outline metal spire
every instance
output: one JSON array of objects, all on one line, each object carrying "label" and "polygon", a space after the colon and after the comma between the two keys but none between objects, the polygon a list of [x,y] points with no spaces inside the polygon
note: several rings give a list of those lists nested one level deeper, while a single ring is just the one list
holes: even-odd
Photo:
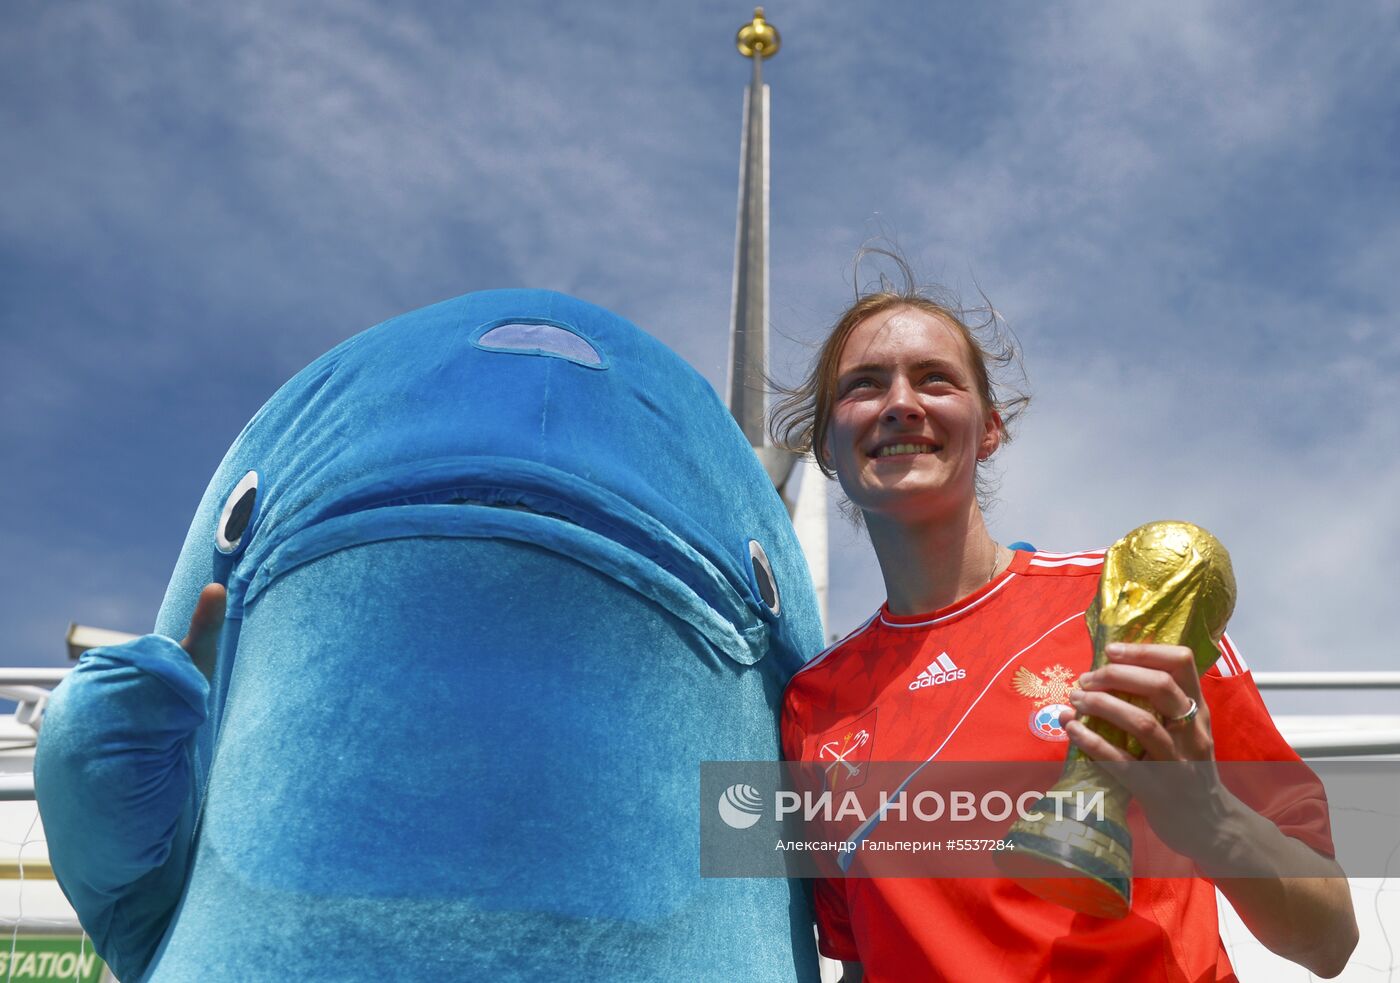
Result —
[{"label": "metal spire", "polygon": [[768,87],[762,82],[761,63],[776,54],[782,41],[777,30],[765,20],[762,7],[756,8],[752,20],[740,28],[735,39],[739,52],[752,60],[752,77],[746,93],[742,136],[731,329],[731,355],[728,391],[730,409],[779,492],[791,516],[816,589],[822,623],[826,624],[828,567],[826,479],[811,461],[803,465],[795,454],[770,445],[766,433],[769,306],[768,302],[769,156]]},{"label": "metal spire", "polygon": [[[762,8],[756,8],[753,20],[740,28],[735,41],[740,53],[752,60],[753,72],[746,94],[742,137],[731,329],[731,359],[728,392],[730,409],[753,447],[765,448],[766,383],[764,378],[768,361],[768,221],[769,153],[768,89],[761,77],[761,63],[776,54],[781,42],[778,33],[763,17]],[[770,475],[780,486],[786,475],[774,475],[770,466]]]}]

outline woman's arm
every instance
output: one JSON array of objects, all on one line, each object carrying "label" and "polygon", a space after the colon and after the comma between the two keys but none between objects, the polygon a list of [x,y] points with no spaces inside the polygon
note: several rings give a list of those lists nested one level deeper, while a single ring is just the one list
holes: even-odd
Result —
[{"label": "woman's arm", "polygon": [[[1222,841],[1229,856],[1224,865],[1229,869],[1256,870],[1253,876],[1222,878],[1215,881],[1255,937],[1270,950],[1308,968],[1312,973],[1329,979],[1341,973],[1357,943],[1358,935],[1348,881],[1335,861],[1318,854],[1301,841],[1284,835],[1274,823],[1237,800],[1238,808],[1222,829]],[[1307,876],[1278,876],[1270,873],[1281,869],[1295,872],[1308,871]]]},{"label": "woman's arm", "polygon": [[[1246,876],[1221,877],[1217,883],[1253,934],[1272,951],[1328,978],[1340,973],[1359,939],[1349,887],[1340,867],[1299,840],[1286,836],[1272,821],[1250,808],[1223,785],[1216,770],[1210,719],[1190,649],[1179,646],[1113,644],[1107,648],[1108,664],[1081,677],[1070,701],[1077,713],[1092,715],[1138,738],[1144,749],[1144,760],[1192,763],[1190,782],[1143,781],[1141,773],[1128,768],[1116,773],[1139,802],[1154,830],[1168,846],[1193,859],[1202,869],[1241,872]],[[1075,719],[1066,727],[1071,741],[1096,761],[1127,763],[1133,758]],[[1114,695],[1127,694],[1144,699],[1156,713]],[[1194,702],[1199,709],[1193,719],[1178,722]]]}]

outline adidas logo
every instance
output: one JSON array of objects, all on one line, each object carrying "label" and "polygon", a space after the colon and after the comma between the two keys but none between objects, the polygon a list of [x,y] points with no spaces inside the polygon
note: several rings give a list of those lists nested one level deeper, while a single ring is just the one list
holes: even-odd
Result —
[{"label": "adidas logo", "polygon": [[908,688],[912,691],[962,679],[966,677],[966,671],[957,667],[945,651],[942,653],[922,671],[915,680],[909,683]]}]

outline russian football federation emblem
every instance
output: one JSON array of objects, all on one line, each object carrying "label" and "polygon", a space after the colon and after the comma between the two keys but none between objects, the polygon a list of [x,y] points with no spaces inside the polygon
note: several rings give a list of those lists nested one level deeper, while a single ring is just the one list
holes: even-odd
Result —
[{"label": "russian football federation emblem", "polygon": [[1064,725],[1063,715],[1070,710],[1068,699],[1070,691],[1078,685],[1074,671],[1057,664],[1042,670],[1039,676],[1023,666],[1019,667],[1012,679],[1012,686],[1017,693],[1035,702],[1028,720],[1030,732],[1040,739],[1053,742],[1063,742],[1069,740]]},{"label": "russian football federation emblem", "polygon": [[843,791],[857,787],[865,781],[868,763],[873,749],[873,738],[877,710],[872,710],[855,723],[819,738],[817,761],[823,766],[825,787],[832,791]]}]

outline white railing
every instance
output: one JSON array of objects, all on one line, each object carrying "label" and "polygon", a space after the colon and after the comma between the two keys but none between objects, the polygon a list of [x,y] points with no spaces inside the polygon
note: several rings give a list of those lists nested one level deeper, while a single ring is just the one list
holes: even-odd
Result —
[{"label": "white railing", "polygon": [[1400,688],[1400,671],[1306,671],[1302,672],[1253,672],[1254,683],[1262,690],[1339,689],[1391,689]]},{"label": "white railing", "polygon": [[32,686],[50,689],[55,686],[72,670],[68,667],[46,668],[8,668],[0,668],[0,687],[9,687],[16,686],[27,687]]}]

